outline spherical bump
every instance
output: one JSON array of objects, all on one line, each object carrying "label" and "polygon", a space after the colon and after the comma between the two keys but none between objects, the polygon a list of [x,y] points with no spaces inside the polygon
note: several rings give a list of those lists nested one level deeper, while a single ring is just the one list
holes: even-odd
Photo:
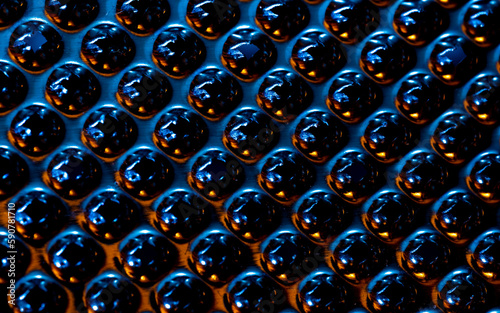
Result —
[{"label": "spherical bump", "polygon": [[218,150],[210,150],[199,157],[195,161],[188,176],[188,182],[190,186],[208,200],[218,201],[226,198],[240,188],[245,180],[245,174],[243,168],[236,158],[225,152]]},{"label": "spherical bump", "polygon": [[447,87],[432,75],[421,73],[413,73],[403,80],[395,98],[395,104],[400,113],[410,121],[415,124],[420,125],[426,124],[433,120],[443,112],[452,102],[452,96]]},{"label": "spherical bump", "polygon": [[329,79],[343,67],[347,61],[343,48],[338,44],[334,38],[326,33],[319,31],[311,31],[302,35],[296,42],[293,47],[290,63],[294,69],[307,80],[313,83],[322,83]]},{"label": "spherical bump", "polygon": [[171,185],[174,175],[174,171],[169,161],[160,153],[147,149],[140,149],[131,154],[124,160],[117,173],[116,178],[120,186],[128,193],[135,198],[142,200],[150,200],[157,197]]},{"label": "spherical bump", "polygon": [[89,232],[99,240],[106,243],[115,242],[123,238],[135,228],[139,223],[141,219],[141,210],[134,201],[122,194],[115,191],[109,190],[100,193],[92,197],[83,209],[84,223]]},{"label": "spherical bump", "polygon": [[2,29],[10,26],[21,18],[24,14],[27,8],[27,0],[4,0],[0,5],[0,29]]},{"label": "spherical bump", "polygon": [[305,80],[295,73],[284,70],[278,70],[272,72],[265,78],[260,86],[256,99],[259,106],[263,110],[274,119],[279,122],[285,123],[293,121],[299,115],[312,104],[313,98],[313,93],[312,89]]},{"label": "spherical bump", "polygon": [[6,200],[14,195],[22,189],[29,181],[29,167],[25,160],[16,153],[3,147],[0,147],[0,177],[3,177],[0,181],[0,201]]},{"label": "spherical bump", "polygon": [[214,230],[199,237],[191,244],[188,259],[188,264],[192,270],[201,277],[204,281],[213,286],[220,287],[229,282],[240,273],[251,260],[250,253],[247,246],[245,245],[235,237],[222,231]]},{"label": "spherical bump", "polygon": [[203,71],[196,75],[191,83],[188,96],[188,101],[191,106],[207,119],[212,120],[218,120],[226,116],[240,104],[243,98],[243,91],[241,86],[236,79],[226,72],[215,68],[210,68]]},{"label": "spherical bump", "polygon": [[361,143],[364,149],[372,155],[377,160],[384,163],[394,163],[411,150],[418,142],[421,134],[409,123],[399,115],[391,112],[384,112],[376,115],[369,121],[367,126],[361,139]]},{"label": "spherical bump", "polygon": [[172,97],[172,87],[166,76],[159,71],[146,66],[139,66],[133,68],[125,73],[119,83],[116,97],[119,103],[132,114],[139,118],[150,118],[162,110],[170,101]]},{"label": "spherical bump", "polygon": [[69,303],[68,296],[66,292],[61,285],[46,275],[39,272],[33,272],[19,280],[16,286],[16,293],[18,296],[15,307],[11,308],[17,313],[31,312],[44,313],[61,313],[66,312]]},{"label": "spherical bump", "polygon": [[306,196],[300,201],[296,210],[293,214],[292,218],[297,228],[312,240],[321,243],[329,242],[335,236],[342,232],[349,224],[352,220],[352,213],[348,207],[334,194],[322,191],[318,191]]},{"label": "spherical bump", "polygon": [[136,230],[120,242],[119,253],[119,258],[125,274],[135,282],[143,286],[148,286],[158,281],[170,271],[177,262],[178,254],[176,248],[162,235],[154,231],[146,229]]},{"label": "spherical bump", "polygon": [[85,112],[97,103],[101,95],[101,85],[93,73],[85,68],[77,64],[67,63],[55,69],[50,75],[47,81],[45,89],[45,97],[49,103],[62,113],[71,117],[77,117]]},{"label": "spherical bump", "polygon": [[65,204],[57,197],[42,191],[31,191],[18,198],[15,203],[16,211],[16,230],[22,237],[33,245],[41,244],[50,239],[62,229],[69,219],[69,211]]},{"label": "spherical bump", "polygon": [[146,36],[152,34],[166,23],[170,16],[170,7],[167,0],[118,0],[116,6],[116,17],[119,22],[132,33],[141,36]]},{"label": "spherical bump", "polygon": [[60,34],[52,27],[47,23],[36,20],[31,20],[19,25],[12,34],[9,41],[9,56],[24,69],[29,72],[38,73],[42,72],[57,63],[63,54],[64,48],[64,43]]},{"label": "spherical bump", "polygon": [[278,205],[268,196],[257,192],[248,191],[241,194],[230,203],[225,213],[224,221],[228,229],[232,231],[240,240],[252,243],[261,241],[268,236],[280,225],[282,217],[283,209]]},{"label": "spherical bump", "polygon": [[295,201],[303,194],[312,187],[316,179],[316,172],[313,166],[305,158],[294,152],[284,150],[277,152],[268,158],[262,168],[258,177],[258,182],[262,189],[270,194],[275,200],[285,202],[291,202]]},{"label": "spherical bump", "polygon": [[281,231],[271,236],[261,247],[262,253],[260,259],[260,263],[263,269],[272,277],[282,284],[287,286],[295,283],[311,272],[319,265],[319,261],[323,259],[321,255],[321,247],[313,244],[304,236],[299,233],[288,231]]},{"label": "spherical bump", "polygon": [[409,199],[400,193],[393,191],[382,191],[373,197],[364,208],[361,218],[366,228],[381,240],[387,243],[391,243],[398,242],[408,234],[415,225],[416,217],[416,209]]},{"label": "spherical bump", "polygon": [[156,209],[156,223],[159,230],[163,232],[168,239],[179,243],[185,243],[201,233],[211,222],[212,214],[215,210],[210,203],[190,192],[180,191],[175,191],[167,195],[158,205]]},{"label": "spherical bump", "polygon": [[127,65],[131,63],[135,56],[136,52],[136,47],[134,42],[128,33],[119,27],[109,23],[102,23],[95,26],[88,31],[83,38],[81,48],[81,58],[95,71],[102,75],[113,75],[124,69]]},{"label": "spherical bump", "polygon": [[224,66],[239,79],[246,82],[250,82],[254,81],[273,67],[277,59],[277,50],[273,42],[260,32],[252,28],[243,28],[235,31],[228,37],[223,46],[221,59]]},{"label": "spherical bump", "polygon": [[466,179],[467,184],[470,190],[483,201],[489,203],[496,203],[500,202],[500,155],[495,153],[488,153],[483,155],[473,163],[472,169]]},{"label": "spherical bump", "polygon": [[251,163],[258,161],[276,146],[280,137],[280,129],[268,116],[261,112],[249,109],[239,112],[231,118],[224,131],[222,140],[226,148],[242,160],[246,162]]},{"label": "spherical bump", "polygon": [[28,91],[28,84],[26,78],[23,73],[9,63],[0,61],[0,87],[1,85],[0,94],[0,116],[10,111],[20,105],[26,98]]},{"label": "spherical bump", "polygon": [[434,75],[446,84],[450,86],[458,86],[470,79],[479,71],[484,68],[486,59],[483,54],[483,51],[478,49],[472,42],[460,36],[451,35],[439,39],[435,44],[430,55],[428,62],[428,67]]},{"label": "spherical bump", "polygon": [[407,41],[410,44],[416,46],[422,46],[428,44],[447,28],[449,24],[449,16],[447,12],[434,1],[430,0],[419,0],[417,1],[404,1],[399,4],[394,14],[393,27],[400,37]]},{"label": "spherical bump", "polygon": [[354,72],[346,72],[335,78],[330,87],[326,103],[330,110],[339,118],[343,121],[350,124],[357,123],[365,118],[378,107],[382,104],[383,94],[379,86],[360,73]]},{"label": "spherical bump", "polygon": [[88,0],[84,1],[72,0],[45,0],[45,14],[55,25],[64,30],[70,32],[78,31],[92,23],[96,18],[99,12],[100,8],[98,0]]},{"label": "spherical bump", "polygon": [[82,198],[86,196],[93,190],[99,186],[102,176],[102,170],[98,161],[91,155],[77,148],[68,148],[56,154],[51,160],[43,177],[46,184],[56,192],[60,196],[69,200],[74,200]]},{"label": "spherical bump", "polygon": [[189,0],[187,7],[186,20],[190,26],[202,36],[209,39],[217,39],[231,29],[238,23],[241,14],[238,2],[234,0]]},{"label": "spherical bump", "polygon": [[496,17],[500,15],[500,5],[499,1],[484,0],[470,2],[469,6],[466,10],[462,24],[462,31],[477,45],[481,47],[490,47],[498,44],[500,35],[500,24]]},{"label": "spherical bump", "polygon": [[89,236],[82,232],[77,230],[69,231],[69,230],[60,234],[50,241],[46,249],[47,262],[53,274],[61,281],[72,284],[82,284],[86,282],[96,275],[104,264],[105,258],[105,252],[101,246]]},{"label": "spherical bump", "polygon": [[492,75],[483,75],[485,76],[480,76],[474,79],[467,92],[464,102],[464,106],[468,113],[483,125],[496,125],[500,119],[500,77]]},{"label": "spherical bump", "polygon": [[157,123],[153,135],[153,139],[156,145],[166,154],[175,161],[185,161],[196,153],[206,144],[209,135],[207,126],[204,120],[197,114],[182,108],[175,108],[162,115],[160,119]]},{"label": "spherical bump", "polygon": [[160,282],[156,289],[155,299],[161,313],[172,313],[176,312],[195,313],[207,313],[212,306],[213,302],[213,294],[212,290],[194,275],[180,271],[176,271]]},{"label": "spherical bump", "polygon": [[342,198],[346,201],[352,203],[362,203],[381,186],[385,183],[385,179],[382,174],[378,166],[371,157],[364,153],[356,151],[345,151],[336,161],[327,179],[329,186]]},{"label": "spherical bump", "polygon": [[[32,259],[32,254],[29,249],[17,236],[12,239],[12,231],[9,232],[6,228],[0,227],[0,284],[7,287],[11,285],[11,279],[13,279],[12,273],[16,273],[14,277],[23,277],[31,263]],[[16,212],[11,209],[7,212]],[[13,263],[12,258],[16,261]],[[10,265],[14,264],[14,268]],[[12,229],[10,226],[8,230]],[[13,254],[12,251],[16,251]],[[9,295],[8,299],[11,299]],[[12,241],[14,238],[15,242]],[[11,294],[9,289],[9,294]]]},{"label": "spherical bump", "polygon": [[443,7],[450,10],[453,10],[461,6],[468,1],[466,0],[434,0]]},{"label": "spherical bump", "polygon": [[261,0],[257,7],[255,20],[258,26],[269,36],[276,41],[281,42],[287,41],[299,33],[309,24],[310,14],[306,4],[299,0]]},{"label": "spherical bump", "polygon": [[171,27],[162,31],[155,40],[152,54],[155,64],[169,76],[176,79],[181,79],[187,77],[202,65],[206,58],[207,52],[203,41],[191,31],[183,27]]},{"label": "spherical bump", "polygon": [[334,35],[336,39],[345,44],[355,44],[362,40],[369,35],[379,26],[380,20],[380,14],[378,8],[368,1],[354,0],[335,0],[330,2],[325,12],[324,21],[325,27]]},{"label": "spherical bump", "polygon": [[86,288],[84,298],[85,304],[89,313],[123,312],[137,312],[141,301],[141,297],[138,289],[128,280],[124,277],[114,272],[107,272],[100,275],[91,281]]},{"label": "spherical bump", "polygon": [[384,85],[393,83],[402,77],[416,65],[416,54],[415,49],[394,35],[386,33],[377,33],[369,38],[366,42],[362,50],[359,64],[362,70],[371,78],[376,82]]},{"label": "spherical bump", "polygon": [[416,202],[423,204],[427,204],[435,201],[438,197],[442,195],[449,186],[451,180],[447,165],[438,156],[433,153],[419,151],[408,158],[396,178],[396,183],[400,190],[404,192],[409,197]]},{"label": "spherical bump", "polygon": [[486,232],[482,234],[471,243],[466,253],[466,257],[469,264],[481,277],[490,283],[496,284],[500,283],[500,232],[497,228]]},{"label": "spherical bump", "polygon": [[388,264],[388,254],[384,246],[380,244],[375,237],[363,231],[355,230],[342,233],[332,244],[330,248],[331,252],[330,262],[335,272],[347,281],[353,284],[357,284],[366,283]]},{"label": "spherical bump", "polygon": [[296,127],[292,138],[292,142],[297,149],[307,158],[311,161],[318,163],[323,163],[330,159],[346,145],[349,137],[348,129],[331,114],[323,111],[314,111],[303,117],[299,122]]}]

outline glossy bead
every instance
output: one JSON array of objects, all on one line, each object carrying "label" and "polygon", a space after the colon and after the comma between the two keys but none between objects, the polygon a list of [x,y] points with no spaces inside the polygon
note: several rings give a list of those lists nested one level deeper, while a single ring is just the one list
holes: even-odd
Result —
[{"label": "glossy bead", "polygon": [[45,0],[45,14],[55,25],[64,30],[70,32],[78,31],[87,26],[95,20],[99,12],[100,8],[98,0],[89,0],[85,1],[71,0]]},{"label": "glossy bead", "polygon": [[359,64],[362,70],[371,78],[376,82],[384,85],[393,83],[402,77],[416,65],[416,54],[415,49],[394,35],[387,33],[379,33],[370,37],[363,47]]},{"label": "glossy bead", "polygon": [[222,140],[226,148],[242,160],[246,162],[251,163],[258,161],[275,147],[279,141],[280,135],[280,128],[265,114],[259,111],[248,109],[239,112],[231,118],[224,131]]},{"label": "glossy bead", "polygon": [[471,267],[487,281],[490,283],[496,284],[500,283],[500,232],[497,228],[493,230],[489,231],[482,234],[471,243],[466,253],[467,260]]},{"label": "glossy bead", "polygon": [[27,6],[27,0],[4,0],[0,5],[0,29],[2,29],[10,26],[21,18],[24,14],[26,10]]},{"label": "glossy bead", "polygon": [[358,284],[367,282],[388,264],[388,254],[384,246],[380,244],[375,237],[363,231],[355,230],[351,230],[342,234],[335,240],[331,246],[331,264],[336,273],[352,284]]},{"label": "glossy bead", "polygon": [[181,243],[187,242],[202,232],[210,223],[214,209],[210,203],[190,192],[180,191],[175,191],[167,195],[159,204],[156,209],[156,222],[159,228],[170,240]]},{"label": "glossy bead", "polygon": [[451,104],[452,100],[451,94],[445,85],[433,76],[428,74],[420,73],[413,73],[405,78],[398,90],[395,99],[395,104],[400,113],[410,121],[415,124],[420,125],[426,124],[433,120],[438,116]]},{"label": "glossy bead", "polygon": [[27,95],[28,91],[28,84],[26,78],[23,73],[9,63],[0,61],[0,116],[6,113],[20,105],[25,99]]},{"label": "glossy bead", "polygon": [[[12,231],[8,232],[6,228],[0,227],[0,284],[3,286],[9,286],[12,278],[21,277],[25,274],[32,260],[32,255],[29,248],[16,236],[12,238]],[[12,263],[11,259],[14,258],[16,262]],[[15,213],[15,210],[11,210],[7,211]],[[12,217],[12,213],[8,215]],[[10,266],[14,263],[14,267]],[[15,276],[11,276],[13,272]],[[14,239],[15,242],[11,241]]]},{"label": "glossy bead", "polygon": [[259,106],[263,110],[275,120],[282,123],[291,122],[306,109],[312,104],[313,98],[313,92],[310,86],[298,74],[284,70],[278,70],[272,72],[265,78],[260,86],[256,99]]},{"label": "glossy bead", "polygon": [[228,207],[225,213],[224,221],[228,229],[232,231],[240,240],[252,243],[260,241],[271,234],[281,223],[283,209],[272,200],[269,196],[256,192],[250,191],[246,191],[233,200]]},{"label": "glossy bead", "polygon": [[368,124],[361,139],[361,143],[364,149],[372,155],[377,160],[384,163],[393,163],[398,160],[412,149],[419,142],[420,134],[414,127],[398,114],[390,112],[384,112],[378,114],[371,119]]},{"label": "glossy bead", "polygon": [[46,184],[50,187],[60,196],[69,200],[74,200],[82,198],[86,196],[93,190],[99,186],[102,176],[102,170],[98,161],[92,156],[86,152],[77,148],[69,148],[60,152],[53,157],[48,166],[46,172],[43,177]]},{"label": "glossy bead", "polygon": [[457,8],[461,6],[468,1],[466,0],[434,0],[438,3],[443,7],[447,9],[452,10]]},{"label": "glossy bead", "polygon": [[116,6],[116,17],[121,24],[131,32],[137,35],[142,36],[150,35],[160,28],[166,23],[170,16],[170,8],[168,0],[118,0]]},{"label": "glossy bead", "polygon": [[485,311],[491,304],[493,295],[490,289],[483,281],[478,274],[474,273],[470,268],[459,268],[449,273],[436,287],[433,298],[434,302],[444,313],[461,312],[478,312]]},{"label": "glossy bead", "polygon": [[186,20],[190,26],[202,36],[209,39],[217,39],[231,29],[238,23],[241,14],[238,2],[234,0],[189,0],[187,7]]},{"label": "glossy bead", "polygon": [[175,108],[162,115],[155,127],[153,135],[153,139],[156,145],[166,154],[175,161],[185,161],[196,153],[206,144],[209,135],[207,126],[204,120],[197,114],[182,108]]},{"label": "glossy bead", "polygon": [[427,204],[435,201],[448,188],[451,180],[449,171],[445,163],[435,154],[421,151],[410,156],[405,162],[403,167],[396,177],[396,183],[400,190],[404,192],[409,197],[416,202],[423,204]]},{"label": "glossy bead", "polygon": [[85,225],[91,233],[102,242],[114,242],[123,238],[137,226],[141,219],[141,210],[134,201],[122,194],[115,191],[109,190],[100,193],[92,197],[83,209],[84,221]]},{"label": "glossy bead", "polygon": [[77,230],[69,231],[69,230],[60,234],[50,241],[46,249],[47,262],[52,272],[58,279],[67,283],[76,284],[82,284],[94,277],[99,271],[104,264],[105,258],[105,252],[101,246],[89,236],[82,232]]},{"label": "glossy bead", "polygon": [[334,38],[328,34],[320,31],[311,31],[302,35],[296,42],[293,47],[290,63],[294,69],[307,80],[313,83],[322,83],[329,79],[343,67],[347,62],[345,54],[342,47],[338,44]]},{"label": "glossy bead", "polygon": [[412,279],[407,275],[399,270],[394,270],[391,269],[380,272],[375,278],[371,280],[366,289],[365,298],[367,308],[373,313],[395,313],[414,312],[415,308],[420,305],[419,298],[420,297],[418,289]]},{"label": "glossy bead", "polygon": [[221,57],[222,63],[226,68],[238,78],[243,81],[249,82],[254,81],[273,67],[277,59],[277,50],[273,42],[260,32],[252,28],[246,28],[237,30],[230,35],[224,43]]},{"label": "glossy bead", "polygon": [[295,201],[310,188],[312,187],[316,179],[316,172],[313,166],[305,158],[294,152],[284,150],[276,153],[268,158],[262,167],[258,178],[258,182],[262,189],[268,193],[277,200],[284,202]]},{"label": "glossy bead", "polygon": [[0,177],[3,177],[0,181],[0,201],[6,200],[14,195],[22,189],[29,181],[29,167],[25,160],[16,153],[3,147],[0,147]]},{"label": "glossy bead", "polygon": [[17,300],[13,309],[15,313],[35,312],[40,313],[61,313],[66,312],[69,303],[68,296],[66,292],[61,285],[46,275],[39,272],[33,272],[19,280],[16,287]]},{"label": "glossy bead", "polygon": [[452,86],[457,86],[462,84],[471,78],[485,66],[485,58],[482,51],[477,48],[473,43],[460,36],[451,35],[439,39],[435,44],[428,60],[428,66],[432,73],[447,85]]},{"label": "glossy bead", "polygon": [[341,280],[335,274],[330,271],[321,270],[311,274],[301,282],[297,291],[296,301],[299,308],[302,312],[313,313],[346,312],[349,307],[351,307],[351,296]]},{"label": "glossy bead", "polygon": [[262,253],[260,259],[261,266],[268,274],[282,284],[287,285],[291,285],[300,280],[315,269],[323,258],[320,254],[320,247],[314,245],[305,237],[299,233],[287,231],[281,231],[273,236],[261,246]]},{"label": "glossy bead", "polygon": [[169,76],[176,79],[180,79],[185,78],[201,66],[205,60],[207,52],[204,44],[200,38],[196,36],[193,32],[183,27],[171,27],[162,31],[155,40],[152,53],[153,59],[157,66],[165,72]]},{"label": "glossy bead", "polygon": [[343,199],[351,203],[359,203],[363,202],[381,186],[385,183],[385,179],[379,169],[377,164],[367,155],[361,152],[351,150],[344,153],[337,159],[327,179],[329,186]]},{"label": "glossy bead", "polygon": [[311,161],[319,163],[323,163],[331,158],[342,148],[346,145],[349,137],[348,129],[331,114],[323,111],[314,111],[303,117],[299,122],[296,127],[292,138],[292,142],[297,149],[307,158]]},{"label": "glossy bead", "polygon": [[489,203],[496,203],[500,202],[500,155],[495,153],[491,153],[483,155],[473,163],[473,166],[469,174],[465,179],[470,190],[476,194],[482,201]]},{"label": "glossy bead", "polygon": [[380,16],[378,8],[368,1],[354,0],[335,0],[330,2],[325,12],[324,19],[324,25],[339,41],[345,44],[354,44],[359,42],[369,35],[379,26],[380,20]]},{"label": "glossy bead", "polygon": [[14,146],[22,152],[30,156],[35,157],[42,156],[52,151],[61,144],[65,136],[66,128],[64,123],[57,113],[40,105],[31,105],[19,111],[12,119],[8,136]]},{"label": "glossy bead", "polygon": [[495,125],[500,119],[500,77],[492,75],[483,75],[485,76],[480,76],[474,79],[467,92],[464,102],[464,106],[468,113],[478,121],[485,125]]},{"label": "glossy bead", "polygon": [[447,12],[434,1],[430,0],[420,0],[416,1],[404,1],[399,4],[394,14],[393,26],[398,35],[412,45],[417,46],[422,46],[428,44],[447,28],[449,24],[449,16]]},{"label": "glossy bead", "polygon": [[299,33],[309,24],[310,14],[306,4],[299,0],[261,0],[257,7],[255,20],[258,26],[269,36],[273,39],[279,42],[287,41]]},{"label": "glossy bead", "polygon": [[415,279],[419,282],[425,284],[433,283],[437,279],[444,273],[446,273],[453,262],[452,258],[454,257],[451,248],[443,237],[434,231],[425,230],[412,233],[401,245],[396,254],[398,262],[403,269]]},{"label": "glossy bead", "polygon": [[45,89],[45,97],[49,103],[62,113],[72,117],[77,117],[85,112],[97,103],[101,95],[101,85],[93,73],[80,65],[71,63],[67,63],[55,69],[50,75],[47,81]]},{"label": "glossy bead", "polygon": [[245,176],[244,169],[236,159],[228,153],[217,150],[210,150],[199,157],[195,161],[188,176],[188,182],[190,186],[204,197],[210,200],[217,201],[227,198],[238,189],[240,188],[245,180]]},{"label": "glossy bead", "polygon": [[298,229],[312,240],[320,243],[327,242],[334,236],[339,234],[349,225],[352,220],[352,212],[335,194],[319,191],[303,197],[294,213],[292,218]]},{"label": "glossy bead", "polygon": [[172,87],[166,76],[159,71],[146,66],[139,66],[133,68],[125,73],[119,83],[116,97],[119,103],[132,114],[140,118],[150,118],[162,110],[170,101],[172,97]]},{"label": "glossy bead", "polygon": [[500,4],[498,1],[486,0],[478,0],[470,3],[465,13],[462,25],[462,31],[477,45],[481,47],[490,47],[498,44],[500,35],[500,24],[496,17],[500,15]]},{"label": "glossy bead", "polygon": [[168,160],[161,154],[146,148],[136,151],[128,156],[121,165],[117,174],[117,181],[124,190],[132,196],[140,200],[150,200],[158,196],[170,186],[173,180],[174,175],[174,171]]},{"label": "glossy bead", "polygon": [[347,123],[357,123],[368,116],[378,107],[382,104],[383,96],[382,91],[379,86],[360,73],[354,72],[346,72],[335,78],[330,87],[326,103],[329,108],[338,118]]},{"label": "glossy bead", "polygon": [[415,224],[416,218],[416,210],[409,199],[400,193],[393,191],[382,191],[369,200],[368,204],[364,207],[361,219],[367,229],[381,240],[388,243],[396,242],[400,240],[411,231]]},{"label": "glossy bead", "polygon": [[167,277],[157,286],[155,298],[161,313],[172,313],[176,312],[195,313],[207,313],[212,306],[213,302],[213,293],[211,289],[195,276],[189,273],[182,271],[178,271],[171,274]]},{"label": "glossy bead", "polygon": [[69,220],[69,210],[61,200],[57,197],[42,191],[31,191],[17,199],[15,203],[16,211],[16,230],[24,239],[33,244],[43,243],[59,232]]},{"label": "glossy bead", "polygon": [[136,47],[134,42],[128,33],[121,28],[110,23],[102,23],[95,26],[88,31],[83,38],[81,48],[81,57],[92,69],[102,75],[113,75],[124,69],[127,65],[131,63],[135,56],[136,52]]},{"label": "glossy bead", "polygon": [[207,119],[212,120],[218,120],[226,116],[240,104],[243,98],[243,91],[241,86],[236,79],[226,72],[215,68],[209,68],[197,74],[191,83],[188,96],[188,101],[191,106]]},{"label": "glossy bead", "polygon": [[457,113],[446,115],[438,124],[430,140],[431,145],[436,152],[448,162],[452,164],[462,164],[468,160],[484,148],[486,140],[485,137],[487,133],[468,115]]},{"label": "glossy bead", "polygon": [[457,244],[464,243],[472,239],[477,231],[481,227],[484,222],[485,213],[484,209],[477,199],[470,194],[463,191],[452,191],[441,198],[439,202],[434,207],[432,211],[431,222],[435,228],[449,240]]},{"label": "glossy bead", "polygon": [[220,287],[232,280],[237,275],[242,271],[247,264],[251,261],[250,252],[247,247],[235,237],[222,231],[214,230],[199,237],[191,244],[188,259],[188,264],[193,271],[209,284],[216,287]]},{"label": "glossy bead", "polygon": [[52,27],[47,23],[36,20],[31,20],[19,25],[12,34],[9,41],[9,56],[24,69],[29,72],[37,73],[42,72],[57,63],[63,54],[64,48],[64,43],[60,34]]},{"label": "glossy bead", "polygon": [[137,312],[141,301],[139,290],[128,280],[124,277],[114,272],[106,272],[93,279],[88,285],[85,291],[84,301],[89,313],[125,312]]}]

